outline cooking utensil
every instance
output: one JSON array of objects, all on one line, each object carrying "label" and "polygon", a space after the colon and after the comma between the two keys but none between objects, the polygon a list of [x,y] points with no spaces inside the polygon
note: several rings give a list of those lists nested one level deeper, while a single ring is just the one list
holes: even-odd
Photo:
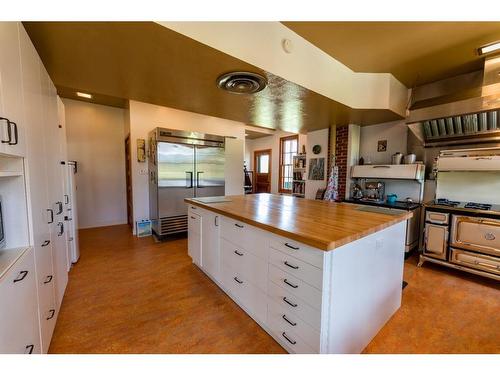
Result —
[{"label": "cooking utensil", "polygon": [[401,164],[403,156],[403,154],[399,152],[398,152],[392,155],[392,164],[395,165]]},{"label": "cooking utensil", "polygon": [[416,155],[414,154],[409,154],[404,156],[404,163],[407,164],[414,164],[416,160]]},{"label": "cooking utensil", "polygon": [[386,198],[387,203],[391,204],[395,203],[397,199],[397,195],[395,194],[388,194]]}]

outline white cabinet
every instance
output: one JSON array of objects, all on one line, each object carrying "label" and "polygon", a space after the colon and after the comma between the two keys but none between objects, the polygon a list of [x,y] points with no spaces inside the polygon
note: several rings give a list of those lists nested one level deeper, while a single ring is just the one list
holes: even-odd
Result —
[{"label": "white cabinet", "polygon": [[[24,252],[2,277],[0,273],[0,352],[5,354],[40,353],[37,306],[34,259],[32,248],[22,249]],[[21,250],[19,249],[5,250],[13,253]]]},{"label": "white cabinet", "polygon": [[188,241],[188,254],[192,259],[194,263],[201,267],[202,267],[202,246],[201,242],[202,224],[202,218],[199,214],[193,213],[190,209],[188,216],[188,230],[189,234]]},{"label": "white cabinet", "polygon": [[202,265],[205,271],[214,279],[218,280],[220,275],[220,216],[209,211],[204,210],[201,212],[202,220],[202,230],[201,228],[202,237],[201,241],[202,247]]},{"label": "white cabinet", "polygon": [[19,30],[20,24],[16,22],[0,22],[0,44],[1,48],[0,59],[0,95],[1,99],[0,114],[0,153],[17,156],[23,156],[25,151],[24,117],[23,110],[23,99],[21,69],[19,37]]}]

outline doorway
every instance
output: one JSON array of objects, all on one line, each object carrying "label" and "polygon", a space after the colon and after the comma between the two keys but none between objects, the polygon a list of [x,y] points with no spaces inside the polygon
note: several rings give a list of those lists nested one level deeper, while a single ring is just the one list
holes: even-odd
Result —
[{"label": "doorway", "polygon": [[131,169],[131,150],[130,135],[128,135],[125,140],[125,151],[126,173],[126,187],[127,209],[127,224],[133,228],[133,219],[132,192]]},{"label": "doorway", "polygon": [[271,157],[272,153],[271,149],[264,150],[254,151],[254,193],[271,193]]}]

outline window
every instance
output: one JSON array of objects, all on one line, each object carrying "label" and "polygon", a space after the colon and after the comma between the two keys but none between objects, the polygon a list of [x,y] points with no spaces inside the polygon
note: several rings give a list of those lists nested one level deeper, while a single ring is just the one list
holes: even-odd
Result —
[{"label": "window", "polygon": [[291,193],[292,189],[293,177],[293,156],[298,154],[298,135],[292,135],[294,136],[282,137],[280,140],[280,151],[279,174],[279,184],[278,189],[280,193]]}]

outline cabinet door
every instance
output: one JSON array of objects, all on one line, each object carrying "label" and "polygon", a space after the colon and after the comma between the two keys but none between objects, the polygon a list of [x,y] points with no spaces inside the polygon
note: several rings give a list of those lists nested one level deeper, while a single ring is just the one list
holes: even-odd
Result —
[{"label": "cabinet door", "polygon": [[442,259],[446,259],[447,252],[448,238],[448,229],[446,226],[442,226],[426,223],[425,230],[425,245],[424,254],[432,257]]},{"label": "cabinet door", "polygon": [[220,244],[219,240],[220,228],[219,224],[221,220],[219,216],[210,212],[204,212],[202,220],[202,237],[201,241],[202,245],[202,249],[203,269],[211,276],[217,280],[219,280],[220,254]]},{"label": "cabinet door", "polygon": [[3,108],[0,108],[0,117],[7,118],[10,122],[4,121],[0,121],[0,137],[2,141],[0,145],[0,152],[7,154],[18,156],[24,156],[25,148],[24,120],[23,113],[23,100],[19,43],[19,33],[20,23],[16,22],[0,22],[0,85]]},{"label": "cabinet door", "polygon": [[200,215],[190,212],[188,216],[188,254],[192,259],[194,263],[201,267],[202,265],[202,241],[201,243],[202,235],[202,219]]},{"label": "cabinet door", "polygon": [[0,353],[7,354],[40,353],[40,344],[37,308],[36,301],[37,301],[34,268],[33,251],[30,249],[17,261],[9,272],[0,279],[0,318]]}]

